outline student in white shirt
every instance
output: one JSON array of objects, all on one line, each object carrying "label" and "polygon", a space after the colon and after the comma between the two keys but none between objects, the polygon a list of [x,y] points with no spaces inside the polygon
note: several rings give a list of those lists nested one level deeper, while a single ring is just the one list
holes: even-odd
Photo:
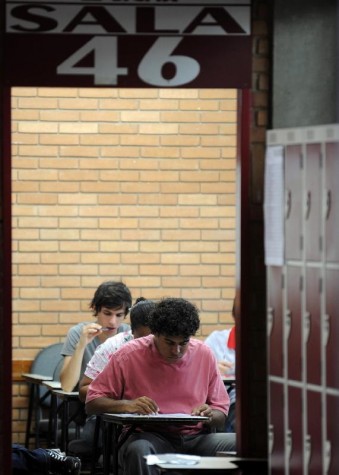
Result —
[{"label": "student in white shirt", "polygon": [[[205,340],[204,342],[213,352],[217,360],[220,373],[223,377],[228,376],[235,375],[236,352],[235,329],[235,325],[229,329],[213,331]],[[228,391],[230,399],[230,407],[225,427],[225,432],[235,432],[235,413],[236,391],[235,386],[229,386]],[[232,315],[235,320],[235,309],[236,299],[234,298],[232,310]]]}]

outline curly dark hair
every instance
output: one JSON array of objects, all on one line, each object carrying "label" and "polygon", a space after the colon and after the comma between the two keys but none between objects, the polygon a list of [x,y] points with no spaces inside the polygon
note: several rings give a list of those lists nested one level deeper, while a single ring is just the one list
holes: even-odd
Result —
[{"label": "curly dark hair", "polygon": [[182,298],[165,298],[156,304],[155,308],[150,316],[149,326],[153,334],[159,334],[169,336],[181,336],[185,338],[188,338],[195,335],[200,325],[199,312],[196,306],[190,302]]},{"label": "curly dark hair", "polygon": [[130,310],[130,320],[132,333],[138,328],[142,326],[149,327],[149,318],[150,314],[154,309],[156,305],[154,301],[146,299],[143,297],[139,297],[134,304]]},{"label": "curly dark hair", "polygon": [[131,293],[127,286],[122,282],[111,281],[107,281],[102,283],[97,289],[91,302],[90,303],[90,307],[93,311],[94,316],[98,315],[102,307],[113,309],[124,308],[125,312],[125,315],[127,315],[132,304],[132,298]]}]

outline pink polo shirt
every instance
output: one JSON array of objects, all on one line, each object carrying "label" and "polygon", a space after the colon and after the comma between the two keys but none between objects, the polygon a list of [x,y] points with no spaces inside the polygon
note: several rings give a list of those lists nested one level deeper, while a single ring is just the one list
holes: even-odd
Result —
[{"label": "pink polo shirt", "polygon": [[[153,334],[127,343],[112,355],[108,363],[104,369],[89,386],[86,402],[102,397],[109,397],[117,400],[124,399],[132,400],[142,396],[148,396],[156,402],[159,408],[159,413],[178,413],[191,414],[192,409],[206,403],[213,409],[218,409],[227,415],[229,406],[229,398],[219,372],[215,358],[210,349],[203,342],[191,338],[186,352],[178,362],[168,363],[159,353],[155,346]],[[201,425],[187,427],[173,428],[173,430],[193,434],[201,431]],[[170,429],[166,425],[166,430]]]}]

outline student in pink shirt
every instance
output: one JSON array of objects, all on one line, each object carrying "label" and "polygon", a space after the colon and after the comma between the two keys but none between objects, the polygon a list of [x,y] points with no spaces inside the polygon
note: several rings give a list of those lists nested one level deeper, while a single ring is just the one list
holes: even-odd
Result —
[{"label": "student in pink shirt", "polygon": [[166,298],[159,302],[151,314],[149,324],[152,334],[127,343],[111,356],[110,360],[104,369],[91,383],[87,392],[86,407],[87,414],[100,414],[105,412],[146,414],[159,413],[179,413],[206,416],[210,419],[204,424],[175,426],[163,425],[147,426],[136,428],[119,450],[119,461],[123,475],[149,475],[158,473],[154,467],[146,465],[144,456],[153,453],[183,453],[208,456],[214,456],[217,451],[235,451],[235,433],[210,432],[224,427],[229,405],[229,397],[220,376],[216,360],[210,349],[201,341],[193,338],[200,325],[198,310],[193,304],[182,298]]}]

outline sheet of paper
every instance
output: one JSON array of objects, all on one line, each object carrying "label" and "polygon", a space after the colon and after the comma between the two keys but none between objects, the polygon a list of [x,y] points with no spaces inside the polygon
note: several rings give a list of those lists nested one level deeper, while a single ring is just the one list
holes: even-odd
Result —
[{"label": "sheet of paper", "polygon": [[195,465],[200,461],[201,457],[199,456],[171,453],[162,454],[150,455],[145,456],[148,465],[152,465],[160,463],[179,465]]},{"label": "sheet of paper", "polygon": [[114,414],[115,416],[122,417],[125,419],[132,418],[140,417],[141,418],[152,418],[156,419],[157,418],[176,419],[180,418],[187,419],[191,418],[204,420],[208,419],[208,417],[202,416],[192,416],[189,414],[178,413],[170,414],[160,414],[162,413],[156,414],[143,415],[137,414],[124,413],[120,413],[118,414]]},{"label": "sheet of paper", "polygon": [[265,264],[273,266],[282,266],[284,263],[284,146],[268,146],[266,150],[265,175],[265,186],[264,211],[265,237],[264,241],[265,245]]}]

